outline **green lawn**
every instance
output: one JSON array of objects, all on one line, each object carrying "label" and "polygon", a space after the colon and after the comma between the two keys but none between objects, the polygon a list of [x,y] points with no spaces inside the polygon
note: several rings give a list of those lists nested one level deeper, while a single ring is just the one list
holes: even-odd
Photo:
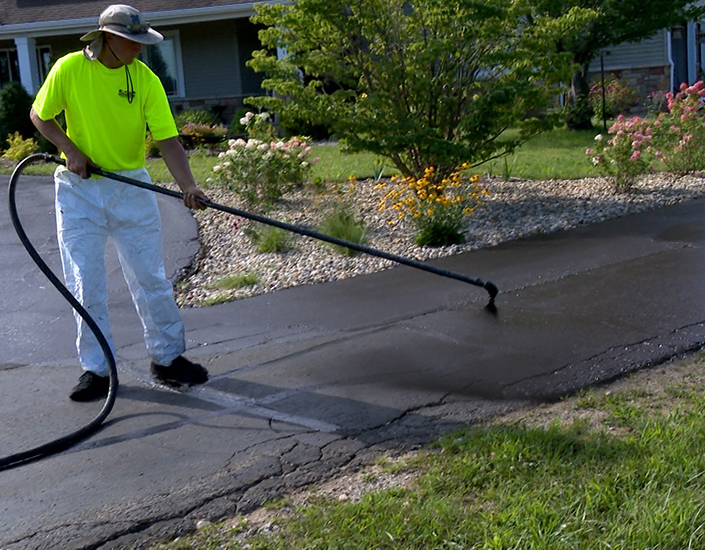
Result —
[{"label": "green lawn", "polygon": [[[533,139],[517,150],[515,154],[505,159],[496,160],[477,167],[479,173],[486,174],[534,179],[577,178],[597,175],[596,171],[585,155],[585,149],[590,147],[598,130],[592,131],[574,132],[558,129],[541,135]],[[387,176],[395,172],[394,167],[369,153],[346,154],[341,152],[337,144],[319,144],[314,146],[313,157],[320,157],[320,162],[314,165],[312,176],[315,180],[326,181],[345,181],[351,176],[362,179],[377,176],[381,170]],[[205,187],[213,167],[217,161],[217,157],[196,154],[191,156],[190,163],[197,182]],[[164,182],[171,181],[171,177],[164,163],[159,159],[149,159],[147,167],[155,182]],[[53,164],[31,165],[25,170],[25,174],[51,174],[55,168]],[[11,173],[11,166],[2,165],[0,169],[1,173]]]}]

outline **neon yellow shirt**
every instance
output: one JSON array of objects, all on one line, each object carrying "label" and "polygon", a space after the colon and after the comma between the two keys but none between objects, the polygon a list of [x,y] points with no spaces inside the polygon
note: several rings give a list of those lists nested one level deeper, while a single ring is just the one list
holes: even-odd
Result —
[{"label": "neon yellow shirt", "polygon": [[[145,166],[145,138],[147,124],[156,141],[178,136],[177,130],[163,86],[156,75],[142,61],[134,60],[128,67],[133,86],[128,88],[125,66],[115,69],[106,68],[100,61],[89,61],[81,51],[63,56],[56,62],[36,96],[33,106],[35,113],[43,120],[50,120],[65,111],[68,136],[76,146],[103,170],[112,171],[137,169]],[[135,95],[131,104],[128,100],[126,92],[133,87]]]}]

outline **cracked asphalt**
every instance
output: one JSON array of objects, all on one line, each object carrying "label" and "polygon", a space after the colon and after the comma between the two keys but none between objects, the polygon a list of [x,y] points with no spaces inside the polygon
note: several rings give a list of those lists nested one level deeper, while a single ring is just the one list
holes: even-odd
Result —
[{"label": "cracked asphalt", "polygon": [[[488,295],[481,289],[405,267],[328,284],[300,287],[207,308],[183,310],[190,357],[202,362],[212,374],[205,386],[181,394],[152,385],[139,324],[113,252],[108,255],[111,309],[121,384],[114,409],[101,431],[63,453],[0,473],[0,549],[136,548],[192,530],[199,519],[215,520],[252,510],[268,499],[366,463],[383,451],[405,451],[432,441],[438,435],[535,401],[546,400],[658,363],[675,355],[700,348],[705,340],[705,200],[696,200],[558,234],[530,238],[433,262],[437,266],[492,281],[500,288],[495,315],[483,309]],[[30,261],[5,214],[0,215],[0,274],[7,290],[0,297],[0,454],[4,457],[66,434],[92,419],[102,404],[75,404],[66,396],[80,373],[75,359],[73,318],[68,307]],[[18,206],[30,237],[53,269],[59,266],[55,241],[51,178],[22,176]],[[167,269],[175,277],[199,250],[195,221],[176,200],[161,197]]]}]

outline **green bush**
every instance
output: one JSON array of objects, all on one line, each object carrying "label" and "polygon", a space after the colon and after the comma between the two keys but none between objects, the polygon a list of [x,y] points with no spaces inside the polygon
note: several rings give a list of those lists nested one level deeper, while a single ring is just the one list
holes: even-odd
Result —
[{"label": "green bush", "polygon": [[153,138],[151,132],[148,132],[146,137],[145,146],[145,154],[147,158],[157,158],[161,157],[161,152],[160,148],[157,143]]},{"label": "green bush", "polygon": [[0,147],[5,147],[5,136],[13,135],[16,131],[24,138],[31,138],[35,134],[36,129],[30,119],[29,115],[33,101],[31,96],[19,82],[9,82],[0,89],[0,136],[4,143],[0,143]]},{"label": "green bush", "polygon": [[[300,0],[284,3],[257,3],[255,22],[266,26],[259,34],[263,49],[254,52],[247,65],[265,74],[263,86],[271,95],[246,99],[248,103],[278,114],[281,120],[310,125],[328,125],[351,152],[367,151],[390,160],[403,176],[421,177],[428,166],[434,166],[442,179],[467,160],[476,165],[511,150],[559,121],[558,112],[536,117],[553,104],[561,83],[570,82],[573,68],[568,54],[550,54],[562,40],[568,40],[585,25],[592,12],[576,8],[563,17],[536,19],[528,26],[530,3],[499,0],[476,2],[457,0],[362,0],[352,3],[342,0]],[[520,127],[515,139],[501,140],[496,139],[507,127]],[[288,55],[279,59],[276,48],[286,48]]]},{"label": "green bush", "polygon": [[190,124],[217,125],[221,122],[216,114],[210,111],[205,110],[189,109],[176,114],[174,118],[177,126],[179,128],[185,125]]},{"label": "green bush", "polygon": [[37,142],[32,138],[23,138],[19,132],[7,136],[8,149],[3,153],[3,158],[18,162],[36,151],[38,147]]}]

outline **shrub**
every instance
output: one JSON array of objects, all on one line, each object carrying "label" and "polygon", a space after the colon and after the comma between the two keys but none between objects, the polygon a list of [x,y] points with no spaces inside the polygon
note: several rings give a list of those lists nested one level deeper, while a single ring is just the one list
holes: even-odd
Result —
[{"label": "shrub", "polygon": [[639,117],[626,118],[621,114],[615,123],[609,130],[610,138],[606,139],[601,135],[596,136],[596,149],[589,149],[585,152],[600,171],[614,179],[615,191],[628,191],[632,186],[637,176],[650,170],[656,170],[655,163],[675,173],[705,169],[705,153],[702,144],[705,139],[705,119],[703,115],[702,106],[705,96],[705,84],[698,82],[693,85],[682,84],[677,94],[666,93],[667,111],[661,113],[653,122]]},{"label": "shrub", "polygon": [[[0,89],[0,134],[4,142],[4,137],[18,132],[24,138],[31,138],[34,134],[36,130],[29,117],[29,113],[32,105],[33,99],[21,84],[13,81],[8,83]],[[4,143],[0,143],[0,147],[4,146]]]},{"label": "shrub", "polygon": [[427,168],[423,177],[418,179],[411,177],[400,178],[396,176],[391,179],[394,186],[385,196],[380,203],[380,209],[385,209],[391,202],[391,208],[398,212],[396,222],[408,218],[417,229],[416,243],[422,246],[445,246],[464,242],[463,228],[466,216],[470,215],[481,202],[481,196],[484,192],[477,184],[480,176],[467,176],[462,172],[470,167],[466,163],[446,178],[438,179],[434,167]]},{"label": "shrub", "polygon": [[[476,2],[453,0],[363,0],[352,3],[342,0],[301,0],[283,3],[257,3],[255,22],[264,25],[259,35],[263,49],[254,52],[247,65],[267,75],[262,86],[272,93],[246,101],[279,114],[281,119],[314,125],[329,125],[336,136],[353,152],[366,151],[387,158],[406,177],[422,177],[426,166],[432,166],[445,177],[467,158],[478,163],[509,151],[560,120],[559,114],[545,111],[553,102],[562,82],[570,81],[572,68],[568,53],[556,54],[558,42],[569,38],[592,18],[591,11],[575,7],[566,16],[533,19],[529,26],[530,3],[495,0]],[[521,129],[514,137],[500,140],[496,138],[507,128],[517,126]],[[287,56],[277,56],[276,51],[286,48]]]},{"label": "shrub", "polygon": [[242,120],[245,116],[249,109],[242,107],[236,110],[233,118],[228,128],[228,136],[241,137],[247,134],[247,130],[246,125],[242,123]]},{"label": "shrub", "polygon": [[277,135],[276,129],[274,126],[272,118],[268,112],[255,113],[248,111],[239,121],[240,125],[244,127],[247,133],[249,138],[257,139],[266,141],[276,139]]},{"label": "shrub", "polygon": [[199,124],[212,126],[213,125],[218,125],[220,121],[217,115],[210,111],[199,109],[189,109],[175,115],[175,121],[178,128],[190,124]]},{"label": "shrub", "polygon": [[[605,117],[612,118],[623,113],[638,100],[638,96],[636,92],[617,79],[613,77],[605,80],[604,90]],[[595,116],[601,117],[603,113],[603,88],[602,83],[597,83],[591,87],[588,97],[592,109]]]},{"label": "shrub", "polygon": [[145,154],[147,158],[156,158],[161,156],[161,151],[157,143],[153,138],[151,132],[148,132],[146,137],[145,144]]},{"label": "shrub", "polygon": [[18,162],[37,150],[38,146],[37,142],[32,138],[24,139],[19,132],[15,132],[7,137],[8,149],[3,153],[3,158]]},{"label": "shrub", "polygon": [[247,140],[239,139],[229,141],[227,150],[219,155],[220,161],[213,167],[213,175],[209,181],[223,186],[234,192],[250,206],[270,207],[287,192],[304,183],[310,174],[311,166],[310,161],[311,148],[306,142],[295,138],[285,141],[263,141],[255,138]]},{"label": "shrub", "polygon": [[655,145],[658,149],[654,153],[667,170],[678,173],[684,173],[695,170],[705,169],[705,150],[702,145],[705,141],[705,118],[703,114],[703,99],[705,95],[705,85],[700,81],[691,86],[682,83],[677,94],[670,93],[666,95],[667,105],[667,111],[660,114],[653,124],[655,129]]},{"label": "shrub", "polygon": [[[320,226],[320,231],[325,234],[330,236],[357,244],[364,244],[367,239],[367,227],[363,220],[357,219],[353,213],[347,208],[343,206],[339,206],[324,217]],[[349,256],[355,255],[357,251],[347,247],[335,245],[331,245],[333,249],[344,255]]]},{"label": "shrub", "polygon": [[637,176],[641,175],[649,171],[649,164],[644,154],[649,148],[653,140],[652,129],[648,120],[637,117],[627,118],[620,114],[618,120],[607,130],[612,137],[606,138],[599,133],[595,138],[596,146],[594,150],[589,148],[586,153],[601,173],[613,178],[615,191],[622,192],[630,190]]}]

